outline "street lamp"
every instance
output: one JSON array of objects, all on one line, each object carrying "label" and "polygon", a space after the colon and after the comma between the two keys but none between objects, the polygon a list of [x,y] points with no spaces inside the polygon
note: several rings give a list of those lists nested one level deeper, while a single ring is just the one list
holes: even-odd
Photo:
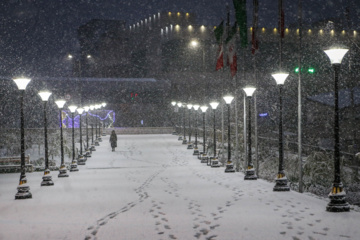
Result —
[{"label": "street lamp", "polygon": [[189,123],[189,138],[188,145],[187,149],[193,149],[193,144],[191,142],[191,130],[192,132],[191,125],[191,108],[194,106],[191,104],[187,104],[188,111]]},{"label": "street lamp", "polygon": [[201,158],[200,156],[201,162],[202,163],[207,163],[208,159],[208,158],[207,154],[205,150],[206,140],[206,135],[205,118],[205,114],[208,108],[206,105],[204,105],[199,108],[201,109],[203,116],[203,152],[201,154]]},{"label": "street lamp", "polygon": [[101,124],[100,119],[101,121],[100,113],[100,109],[103,107],[102,104],[99,104],[97,105],[99,110],[98,113],[98,124],[99,122],[98,127],[98,141],[101,142],[102,142],[101,133]]},{"label": "street lamp", "polygon": [[179,115],[179,134],[178,139],[179,141],[183,140],[182,136],[181,135],[181,116],[180,111],[182,104],[183,103],[179,102],[177,104],[179,111],[178,109]]},{"label": "street lamp", "polygon": [[211,160],[213,160],[217,159],[216,156],[216,118],[215,111],[217,107],[219,104],[219,102],[214,102],[216,101],[212,102],[211,101],[210,105],[213,110],[213,133],[214,131],[213,136],[213,146],[214,148],[213,155],[212,159],[210,156],[210,164],[209,162],[206,164],[210,165],[211,164]]},{"label": "street lamp", "polygon": [[15,199],[23,199],[32,198],[32,195],[30,191],[30,187],[27,184],[26,172],[25,165],[25,141],[24,120],[23,106],[24,98],[24,94],[26,87],[31,80],[32,79],[22,78],[15,78],[17,79],[13,79],[21,93],[21,100],[20,98],[21,106],[20,108],[21,110],[20,114],[21,122],[21,171],[19,183],[17,190],[18,191],[15,196]]},{"label": "street lamp", "polygon": [[183,139],[182,144],[185,145],[187,144],[186,134],[185,119],[185,112],[186,104],[184,104],[182,105],[183,109]]},{"label": "street lamp", "polygon": [[73,105],[71,105],[68,107],[72,115],[72,161],[70,167],[70,172],[80,171],[79,170],[77,167],[77,162],[75,158],[75,149],[74,132],[74,127],[75,123],[74,118],[74,114],[77,108],[77,106]]},{"label": "street lamp", "polygon": [[[94,128],[93,130],[94,126],[93,122],[92,120],[91,129],[92,141],[91,146],[91,150],[90,148],[91,152],[93,151],[96,151],[94,140],[94,130],[93,132]],[[94,105],[90,105],[90,111],[92,111],[96,108],[95,107]]]},{"label": "street lamp", "polygon": [[83,154],[82,147],[83,142],[82,139],[82,123],[81,116],[84,111],[84,108],[78,108],[77,111],[79,114],[79,122],[80,138],[80,153],[78,155],[78,165],[85,165],[85,163],[87,159]]},{"label": "street lamp", "polygon": [[197,130],[198,126],[198,110],[200,106],[201,105],[196,104],[194,105],[193,106],[193,107],[195,111],[196,116],[195,125],[195,143],[193,155],[199,155],[199,152],[197,144],[198,128]]},{"label": "street lamp", "polygon": [[[177,135],[176,129],[176,125],[174,122],[174,130],[172,134],[173,135]],[[172,101],[171,104],[174,108],[176,105],[176,101]]]},{"label": "street lamp", "polygon": [[88,112],[90,108],[89,106],[85,106],[84,109],[86,116],[86,141],[85,156],[88,157],[86,158],[91,157],[91,152],[89,148],[89,143],[88,128]]},{"label": "street lamp", "polygon": [[51,94],[51,92],[44,90],[45,91],[40,91],[39,94],[41,98],[44,103],[43,107],[44,113],[44,136],[45,156],[45,165],[44,174],[42,178],[44,180],[41,182],[41,186],[50,186],[54,185],[54,184],[52,180],[52,176],[48,175],[50,174],[48,156],[48,148],[47,129],[47,123],[46,108],[47,102]]},{"label": "street lamp", "polygon": [[230,109],[231,111],[230,105],[234,97],[230,95],[227,95],[223,97],[224,100],[227,105],[228,111],[228,158],[225,170],[225,173],[234,173],[235,171],[233,164],[231,160],[231,140],[230,135],[231,137],[230,119]]},{"label": "street lamp", "polygon": [[[102,128],[103,132],[102,130],[102,136],[106,136],[105,129],[105,124],[103,119],[102,123],[103,127]],[[103,106],[101,107],[105,107],[107,105],[104,101],[101,105]]]},{"label": "street lamp", "polygon": [[[97,117],[98,111],[95,111],[96,115],[95,113],[95,146],[99,146],[99,142],[98,129],[98,115]],[[97,105],[94,105],[94,109],[96,110],[99,109],[99,105],[95,104]]]},{"label": "street lamp", "polygon": [[247,140],[248,146],[248,160],[246,172],[244,179],[247,180],[257,180],[257,175],[256,175],[252,160],[252,155],[251,136],[251,100],[252,96],[256,89],[255,87],[245,87],[243,89],[246,94],[248,101],[248,142]]},{"label": "street lamp", "polygon": [[273,191],[290,191],[290,187],[286,184],[288,183],[287,178],[284,171],[283,147],[283,143],[282,114],[282,89],[285,81],[289,74],[280,72],[280,73],[271,74],[279,87],[279,165],[278,172],[277,176],[275,180],[276,181],[276,185],[274,186]]},{"label": "street lamp", "polygon": [[346,200],[346,192],[344,191],[340,176],[340,146],[339,123],[338,90],[338,79],[340,68],[341,62],[344,56],[348,51],[348,49],[337,49],[333,48],[333,49],[326,50],[324,51],[330,59],[334,72],[334,136],[335,140],[334,147],[334,180],[332,190],[329,194],[330,201],[325,209],[330,212],[345,212],[350,211],[350,207]]},{"label": "street lamp", "polygon": [[63,129],[62,124],[63,126],[62,111],[64,104],[65,106],[66,101],[61,99],[56,101],[55,102],[59,109],[60,117],[60,133],[61,151],[61,163],[59,171],[58,177],[68,177],[67,170],[64,163],[64,157],[63,140]]}]

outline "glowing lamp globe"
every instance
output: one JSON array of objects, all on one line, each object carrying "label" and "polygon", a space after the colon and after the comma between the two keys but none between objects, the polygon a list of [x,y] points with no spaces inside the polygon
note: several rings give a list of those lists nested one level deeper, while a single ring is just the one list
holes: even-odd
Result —
[{"label": "glowing lamp globe", "polygon": [[77,111],[80,115],[81,114],[84,112],[84,108],[78,108]]},{"label": "glowing lamp globe", "polygon": [[331,64],[341,64],[341,62],[344,56],[348,51],[348,49],[334,48],[331,49],[323,51],[327,54],[331,62]]},{"label": "glowing lamp globe", "polygon": [[85,112],[88,112],[90,108],[89,106],[85,106],[84,109]]},{"label": "glowing lamp globe", "polygon": [[59,109],[60,107],[60,109],[63,108],[66,102],[65,100],[61,99],[60,99],[56,101],[55,102]]},{"label": "glowing lamp globe", "polygon": [[32,79],[24,78],[16,78],[12,80],[16,83],[16,84],[19,90],[25,90],[28,84],[31,80]]},{"label": "glowing lamp globe", "polygon": [[177,102],[173,101],[171,102],[172,106],[175,106],[177,104],[175,103]]},{"label": "glowing lamp globe", "polygon": [[187,108],[190,110],[193,106],[192,104],[187,104]]},{"label": "glowing lamp globe", "polygon": [[73,105],[71,105],[68,107],[71,113],[75,113],[75,112],[77,108],[77,106]]},{"label": "glowing lamp globe", "polygon": [[231,104],[231,103],[234,98],[234,97],[230,95],[227,95],[223,97],[223,98],[226,103],[227,104]]},{"label": "glowing lamp globe", "polygon": [[205,113],[207,111],[208,107],[206,106],[201,106],[200,108],[203,113]]},{"label": "glowing lamp globe", "polygon": [[182,105],[181,101],[180,103],[179,101],[177,104],[178,107],[181,107]]},{"label": "glowing lamp globe", "polygon": [[212,108],[213,109],[215,110],[219,104],[218,102],[211,102],[210,105]]},{"label": "glowing lamp globe", "polygon": [[247,87],[243,88],[243,89],[247,97],[251,97],[255,91],[257,89],[254,87]]},{"label": "glowing lamp globe", "polygon": [[52,93],[48,91],[44,90],[45,91],[41,91],[37,94],[39,94],[42,100],[42,101],[46,102],[44,101],[48,101],[49,98]]},{"label": "glowing lamp globe", "polygon": [[283,85],[289,74],[285,73],[274,73],[276,74],[272,74],[272,76],[275,80],[278,85]]},{"label": "glowing lamp globe", "polygon": [[197,110],[199,109],[200,105],[196,104],[194,105],[193,106],[194,110],[198,111]]}]

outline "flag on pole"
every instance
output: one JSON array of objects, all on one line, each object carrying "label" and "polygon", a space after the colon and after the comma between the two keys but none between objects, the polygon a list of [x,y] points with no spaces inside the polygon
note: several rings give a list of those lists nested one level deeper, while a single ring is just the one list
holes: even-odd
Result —
[{"label": "flag on pole", "polygon": [[252,54],[255,54],[255,51],[258,50],[258,41],[257,37],[258,21],[258,0],[253,0],[253,20],[252,37]]},{"label": "flag on pole", "polygon": [[228,37],[226,39],[227,58],[228,64],[229,64],[232,77],[235,76],[235,75],[237,71],[237,65],[236,44],[237,23],[238,22],[235,22],[234,26],[230,29],[228,33]]},{"label": "flag on pole", "polygon": [[233,0],[233,2],[235,10],[236,20],[239,26],[240,30],[240,35],[241,47],[246,47],[248,43],[247,38],[247,23],[246,4],[246,0]]},{"label": "flag on pole", "polygon": [[218,27],[214,30],[216,41],[218,45],[217,61],[216,66],[216,71],[224,67],[223,55],[224,55],[223,37],[224,31],[223,20]]}]

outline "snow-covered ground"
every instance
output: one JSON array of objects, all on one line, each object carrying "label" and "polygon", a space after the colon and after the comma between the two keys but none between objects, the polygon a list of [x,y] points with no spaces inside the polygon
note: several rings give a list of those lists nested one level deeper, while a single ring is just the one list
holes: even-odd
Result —
[{"label": "snow-covered ground", "polygon": [[58,172],[52,172],[54,187],[39,187],[43,173],[27,173],[28,183],[34,198],[25,200],[14,200],[19,174],[0,174],[0,240],[21,239],[110,239],[132,240],[149,239],[218,239],[222,240],[255,239],[267,240],[288,239],[360,239],[360,213],[355,211],[344,213],[330,213],[325,211],[328,200],[294,192],[272,192],[274,184],[261,180],[245,182],[243,173],[224,173],[224,168],[211,168],[203,164],[172,135],[119,135],[117,152],[110,152],[109,136],[103,137],[103,141],[87,162],[86,166],[79,166],[80,172],[69,173],[70,178],[57,178]]}]

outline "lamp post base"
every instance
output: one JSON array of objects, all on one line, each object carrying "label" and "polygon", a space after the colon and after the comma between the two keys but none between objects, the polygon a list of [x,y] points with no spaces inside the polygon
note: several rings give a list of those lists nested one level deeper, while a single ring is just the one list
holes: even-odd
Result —
[{"label": "lamp post base", "polygon": [[77,161],[75,160],[73,161],[72,162],[70,166],[70,172],[80,171],[79,170],[77,167]]},{"label": "lamp post base", "polygon": [[66,165],[62,165],[59,170],[58,178],[59,177],[69,177],[68,173],[67,175],[67,170],[65,166]]},{"label": "lamp post base", "polygon": [[218,167],[222,166],[221,165],[218,160],[219,159],[215,157],[211,157],[210,160],[212,169],[213,168]]},{"label": "lamp post base", "polygon": [[276,185],[274,186],[273,191],[290,191],[290,187],[286,184],[288,183],[287,178],[284,174],[279,173],[276,179],[275,178]]},{"label": "lamp post base", "polygon": [[41,182],[41,186],[53,186],[54,184],[52,180],[52,176],[48,175],[50,174],[50,170],[49,169],[45,169],[43,177],[42,176],[43,181]]},{"label": "lamp post base", "polygon": [[86,164],[86,160],[87,160],[83,155],[79,155],[78,158],[77,162],[78,160],[78,165],[85,165]]},{"label": "lamp post base", "polygon": [[99,141],[97,139],[95,142],[95,146],[100,146]]},{"label": "lamp post base", "polygon": [[178,139],[178,141],[182,141],[183,140],[182,136],[179,136]]},{"label": "lamp post base", "polygon": [[91,157],[91,153],[90,149],[85,149],[85,154],[86,158]]},{"label": "lamp post base", "polygon": [[95,144],[92,144],[91,149],[90,147],[91,152],[96,151]]},{"label": "lamp post base", "polygon": [[201,159],[201,163],[208,163],[209,156],[208,158],[207,154],[203,154],[205,153],[201,154],[200,161]]},{"label": "lamp post base", "polygon": [[30,191],[30,187],[24,184],[20,185],[17,188],[18,191],[15,196],[15,199],[25,199],[32,198],[32,195]]},{"label": "lamp post base", "polygon": [[194,147],[194,150],[193,155],[199,155],[199,151],[197,147]]},{"label": "lamp post base", "polygon": [[193,144],[189,142],[188,147],[187,145],[187,149],[193,149]]},{"label": "lamp post base", "polygon": [[331,212],[346,212],[350,211],[350,206],[346,201],[346,194],[344,190],[343,191],[343,187],[342,183],[334,183],[332,189],[332,190],[329,195],[330,202],[328,204],[326,208],[326,211]]},{"label": "lamp post base", "polygon": [[234,166],[232,162],[230,164],[229,162],[226,164],[225,173],[235,173],[235,171]]},{"label": "lamp post base", "polygon": [[175,131],[171,134],[173,135],[177,135],[177,132]]},{"label": "lamp post base", "polygon": [[182,142],[183,145],[186,145],[187,143],[187,141],[185,137]]},{"label": "lamp post base", "polygon": [[102,142],[102,138],[100,137],[99,136],[97,140],[99,141],[97,142]]},{"label": "lamp post base", "polygon": [[255,173],[255,169],[252,167],[248,167],[247,171],[246,169],[246,173],[244,179],[245,180],[257,180],[257,175]]}]

